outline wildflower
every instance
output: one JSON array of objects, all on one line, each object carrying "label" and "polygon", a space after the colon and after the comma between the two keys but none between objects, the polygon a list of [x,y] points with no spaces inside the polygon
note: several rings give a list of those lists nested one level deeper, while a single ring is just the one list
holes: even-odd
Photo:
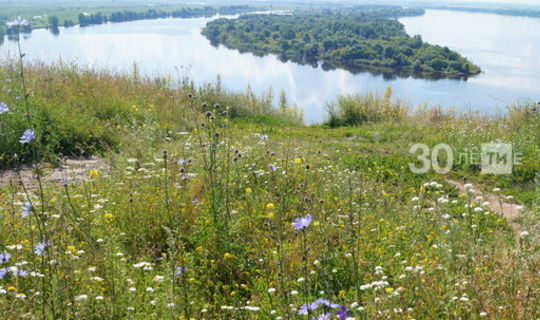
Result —
[{"label": "wildflower", "polygon": [[[320,298],[310,303],[307,303],[303,305],[298,309],[297,314],[302,315],[308,314],[310,310],[311,311],[318,309],[321,305],[325,307],[330,308],[336,309],[340,307],[340,305],[331,303],[331,302],[325,299]],[[341,307],[343,311],[343,309],[345,307]],[[345,310],[346,312],[346,307]]]},{"label": "wildflower", "polygon": [[19,142],[21,143],[19,144],[26,144],[32,142],[35,138],[35,134],[33,130],[31,129],[26,129],[23,134],[20,138]]},{"label": "wildflower", "polygon": [[301,230],[309,226],[311,223],[313,219],[312,215],[307,215],[307,216],[295,219],[293,223],[292,224],[295,230]]},{"label": "wildflower", "polygon": [[93,179],[98,177],[100,176],[100,172],[98,171],[99,170],[93,169],[88,172],[88,176]]},{"label": "wildflower", "polygon": [[317,320],[329,320],[331,315],[330,313],[324,313],[320,315],[317,318]]},{"label": "wildflower", "polygon": [[2,279],[9,273],[9,269],[7,268],[0,268],[0,279]]},{"label": "wildflower", "polygon": [[272,203],[268,203],[266,206],[267,209],[274,209],[275,207],[276,206]]},{"label": "wildflower", "polygon": [[290,294],[294,296],[294,295],[298,295],[300,293],[296,290],[292,290]]},{"label": "wildflower", "polygon": [[316,300],[315,299],[315,303],[319,304],[317,305],[322,305],[329,308],[337,308],[341,307],[337,304],[334,304],[325,299],[320,298]]},{"label": "wildflower", "polygon": [[260,139],[263,140],[268,140],[269,138],[269,136],[265,134],[264,134],[260,136]]},{"label": "wildflower", "polygon": [[340,320],[344,320],[348,318],[348,311],[346,307],[345,306],[341,306],[340,310],[337,311],[336,314]]},{"label": "wildflower", "polygon": [[141,262],[131,265],[135,268],[141,268],[153,265],[149,262],[143,262],[145,261]]},{"label": "wildflower", "polygon": [[17,19],[13,20],[6,23],[8,28],[18,27],[22,26],[26,26],[29,24],[27,20],[25,19],[23,19],[19,16],[18,15]]},{"label": "wildflower", "polygon": [[186,267],[184,266],[180,266],[176,268],[174,275],[178,277],[179,276],[180,276],[186,271]]},{"label": "wildflower", "polygon": [[271,294],[276,292],[276,289],[274,288],[269,288],[268,290],[268,294],[269,292]]},{"label": "wildflower", "polygon": [[20,277],[24,277],[28,276],[29,273],[28,272],[24,270],[19,270],[18,268],[13,270],[12,269],[12,273],[16,276]]},{"label": "wildflower", "polygon": [[0,252],[0,264],[4,264],[8,262],[11,257],[11,255],[10,254],[6,252],[2,252],[1,254]]},{"label": "wildflower", "polygon": [[45,242],[41,242],[35,245],[34,249],[34,253],[37,255],[43,255],[46,249],[50,244],[50,242],[48,241],[43,241]]},{"label": "wildflower", "polygon": [[295,158],[294,161],[295,164],[301,164],[302,163],[302,159],[300,158]]},{"label": "wildflower", "polygon": [[234,258],[234,255],[230,253],[225,253],[224,255],[224,259],[230,259]]},{"label": "wildflower", "polygon": [[83,295],[76,296],[74,299],[76,301],[80,301],[87,300],[88,298],[88,296],[83,294]]},{"label": "wildflower", "polygon": [[98,296],[94,299],[97,301],[105,300],[104,299],[104,297],[102,296]]},{"label": "wildflower", "polygon": [[244,309],[250,311],[259,311],[260,309],[259,307],[253,306],[245,306]]},{"label": "wildflower", "polygon": [[9,109],[7,104],[2,102],[1,104],[0,102],[0,114],[6,113],[10,110]]},{"label": "wildflower", "polygon": [[250,188],[246,188],[245,191],[247,193],[251,193],[252,191],[252,189]]},{"label": "wildflower", "polygon": [[309,313],[309,311],[311,311],[316,310],[319,306],[319,304],[315,302],[311,302],[313,303],[308,303],[304,304],[298,309],[297,314],[301,315],[305,315]]},{"label": "wildflower", "polygon": [[[526,231],[522,231],[519,235],[521,237],[525,237],[529,236],[529,232]],[[0,262],[1,260],[1,254],[0,256]]]}]

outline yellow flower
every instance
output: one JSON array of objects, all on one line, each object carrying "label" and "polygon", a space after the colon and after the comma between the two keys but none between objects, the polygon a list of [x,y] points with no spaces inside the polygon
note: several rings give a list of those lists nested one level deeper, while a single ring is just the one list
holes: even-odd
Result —
[{"label": "yellow flower", "polygon": [[17,290],[16,287],[12,286],[7,287],[7,290],[10,291],[16,291]]},{"label": "yellow flower", "polygon": [[225,259],[230,259],[234,258],[234,255],[230,253],[225,253],[224,256]]},{"label": "yellow flower", "polygon": [[266,217],[269,218],[273,218],[274,216],[275,215],[271,212],[267,214]]},{"label": "yellow flower", "polygon": [[248,188],[245,189],[246,194],[247,193],[251,193],[252,191],[252,189],[248,187]]},{"label": "yellow flower", "polygon": [[266,208],[269,209],[274,209],[275,207],[276,206],[272,203],[267,203]]},{"label": "yellow flower", "polygon": [[76,247],[72,245],[68,245],[70,246],[67,246],[67,250],[73,253],[76,251]]},{"label": "yellow flower", "polygon": [[93,169],[88,172],[89,177],[93,179],[98,177],[100,176],[100,172],[98,170],[94,169]]},{"label": "yellow flower", "polygon": [[106,213],[105,215],[104,213],[104,217],[108,219],[112,219],[113,217],[114,216],[110,213]]},{"label": "yellow flower", "polygon": [[385,288],[385,292],[387,293],[391,293],[395,290],[392,288]]},{"label": "yellow flower", "polygon": [[302,163],[302,159],[300,158],[295,158],[294,161],[295,164],[301,164]]}]

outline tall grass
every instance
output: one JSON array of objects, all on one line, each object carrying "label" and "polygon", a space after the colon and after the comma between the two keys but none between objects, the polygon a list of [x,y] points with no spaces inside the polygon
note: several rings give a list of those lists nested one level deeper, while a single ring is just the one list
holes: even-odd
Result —
[{"label": "tall grass", "polygon": [[[247,118],[264,115],[293,124],[302,123],[302,114],[293,107],[273,108],[271,94],[259,98],[249,90],[245,93],[230,93],[223,89],[220,83],[210,84],[197,88],[190,81],[185,79],[180,84],[174,83],[169,78],[142,78],[135,72],[131,74],[114,73],[107,71],[81,68],[71,64],[60,63],[52,65],[33,63],[27,66],[26,76],[32,103],[30,107],[35,115],[35,123],[46,155],[50,161],[54,161],[59,153],[68,156],[87,156],[109,150],[117,151],[125,144],[130,144],[135,135],[148,135],[152,138],[159,139],[169,136],[171,132],[184,131],[193,129],[198,115],[217,104],[229,109],[232,118],[239,117]],[[10,106],[11,112],[2,118],[1,122],[3,138],[0,142],[0,167],[7,167],[16,164],[12,156],[17,153],[19,162],[27,162],[33,160],[31,155],[18,143],[18,139],[24,128],[24,112],[21,89],[17,81],[19,73],[12,61],[4,61],[0,66],[0,78],[2,85],[0,92],[0,100]]]},{"label": "tall grass", "polygon": [[[256,98],[251,92],[230,95],[218,84],[196,88],[187,81],[173,89],[165,79],[149,80],[69,67],[34,65],[24,74],[29,86],[19,87],[22,74],[7,64],[1,68],[5,79],[2,96],[11,108],[0,116],[8,137],[19,137],[22,128],[35,127],[38,138],[22,145],[19,141],[1,140],[6,153],[12,152],[9,142],[35,165],[39,189],[29,189],[24,180],[0,188],[0,307],[3,319],[363,319],[532,319],[540,317],[540,294],[537,219],[522,222],[523,231],[517,234],[501,216],[474,202],[471,193],[460,194],[445,184],[442,176],[414,174],[406,167],[410,157],[403,153],[403,145],[426,135],[430,144],[446,141],[462,146],[489,138],[509,139],[522,144],[539,133],[528,131],[536,126],[536,114],[522,114],[522,109],[510,112],[507,118],[483,122],[478,118],[431,117],[432,123],[418,126],[399,104],[391,103],[389,96],[357,102],[352,97],[344,100],[352,109],[351,124],[363,127],[340,129],[294,126],[268,128],[261,117],[278,118],[291,125],[300,119],[291,108],[272,109],[269,97]],[[46,155],[78,149],[80,154],[109,149],[115,165],[107,172],[91,169],[85,182],[60,185],[41,181],[40,163],[30,150]],[[529,205],[529,217],[538,216],[538,206]],[[26,105],[33,120],[28,124],[23,109]],[[535,170],[535,163],[526,163],[522,170]],[[369,107],[369,101],[380,103],[380,110]],[[335,139],[344,132],[350,139]]]},{"label": "tall grass", "polygon": [[328,118],[326,123],[333,128],[343,126],[357,126],[372,123],[376,123],[386,121],[397,121],[403,118],[407,112],[407,108],[402,104],[398,102],[393,102],[391,96],[392,92],[389,86],[382,97],[373,93],[368,94],[363,96],[359,95],[349,95],[339,96],[336,101],[327,105]]}]

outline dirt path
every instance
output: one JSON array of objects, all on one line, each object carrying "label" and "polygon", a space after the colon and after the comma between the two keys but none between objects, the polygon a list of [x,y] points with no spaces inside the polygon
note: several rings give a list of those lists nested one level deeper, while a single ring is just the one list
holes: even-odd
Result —
[{"label": "dirt path", "polygon": [[[518,232],[523,230],[523,226],[520,221],[522,217],[522,208],[518,205],[506,202],[501,198],[504,196],[498,196],[494,194],[480,190],[476,184],[472,184],[473,188],[472,189],[474,195],[473,200],[476,204],[481,204],[487,201],[490,205],[484,206],[491,211],[500,215],[505,218],[513,229]],[[445,181],[449,184],[457,188],[462,194],[467,192],[465,184],[445,177]],[[482,196],[484,200],[475,200],[476,196]]]},{"label": "dirt path", "polygon": [[[98,158],[90,158],[88,159],[68,159],[58,168],[48,167],[44,168],[43,181],[49,183],[63,184],[68,183],[76,183],[89,179],[88,172],[94,169],[101,171],[107,170],[108,166],[105,160]],[[29,168],[23,168],[20,172],[20,179],[15,171],[11,171],[11,170],[0,172],[0,187],[8,186],[11,184],[17,185],[21,184],[21,180],[27,188],[31,189],[36,187],[37,182],[34,176],[33,170]]]}]

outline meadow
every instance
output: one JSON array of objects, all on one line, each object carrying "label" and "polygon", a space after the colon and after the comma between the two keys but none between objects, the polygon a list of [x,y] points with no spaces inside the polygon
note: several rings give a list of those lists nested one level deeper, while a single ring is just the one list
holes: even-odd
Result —
[{"label": "meadow", "polygon": [[[539,175],[540,114],[535,104],[512,106],[500,117],[405,106],[393,100],[390,88],[384,96],[343,96],[328,104],[329,115],[325,125],[304,126],[301,120],[301,112],[283,98],[280,106],[273,106],[271,93],[258,98],[249,89],[242,93],[229,93],[220,82],[196,88],[187,77],[175,83],[170,78],[146,79],[135,70],[129,74],[79,68],[74,65],[26,63],[23,58],[0,63],[0,143],[0,166],[15,173],[32,170],[34,179],[0,181],[0,307],[3,319],[485,319],[532,319],[540,317],[540,266],[538,228],[540,204]],[[448,174],[413,174],[408,165],[417,158],[408,151],[411,144],[449,144],[460,154],[489,141],[510,142],[523,159],[510,175],[481,175],[477,163],[455,163]],[[471,189],[495,195],[499,201],[519,204],[520,218],[511,225],[500,213],[488,210],[489,204]],[[64,164],[66,157],[83,159],[91,155],[103,158],[107,166],[88,170],[82,182]],[[63,183],[48,182],[48,173],[62,167]],[[446,182],[448,178],[463,181],[465,192],[458,191]]]}]

